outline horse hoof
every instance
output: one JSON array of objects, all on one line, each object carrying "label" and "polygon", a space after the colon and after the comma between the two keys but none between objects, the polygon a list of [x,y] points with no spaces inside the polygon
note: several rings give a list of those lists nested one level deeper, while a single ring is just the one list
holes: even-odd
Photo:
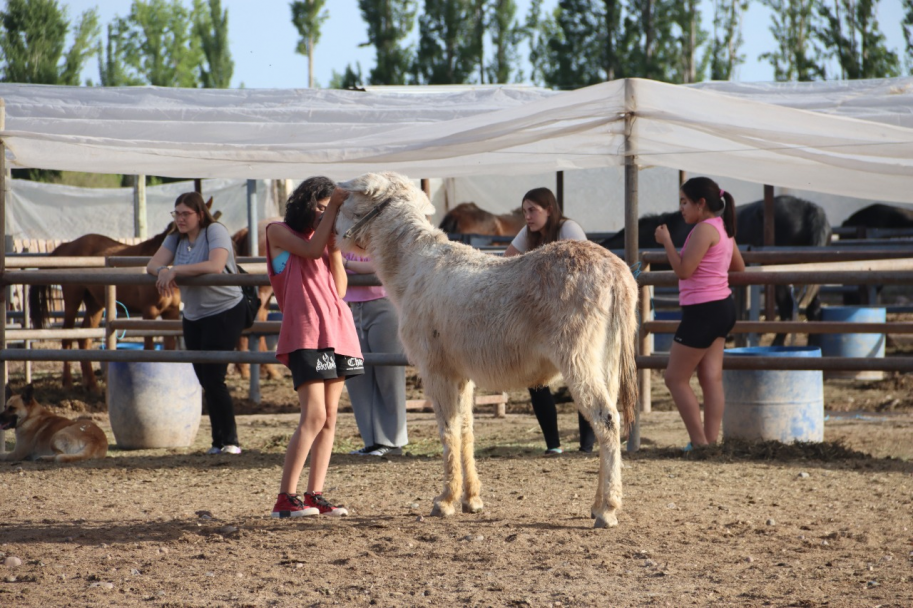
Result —
[{"label": "horse hoof", "polygon": [[433,507],[431,512],[431,516],[441,517],[444,518],[453,516],[455,512],[454,508],[451,506],[448,508],[442,507],[439,503],[435,503]]},{"label": "horse hoof", "polygon": [[483,503],[480,499],[476,499],[471,501],[462,503],[462,513],[478,513],[482,511],[484,507]]},{"label": "horse hoof", "polygon": [[614,527],[618,525],[618,521],[616,516],[612,514],[605,517],[597,516],[595,519],[594,528],[598,529],[605,528]]}]

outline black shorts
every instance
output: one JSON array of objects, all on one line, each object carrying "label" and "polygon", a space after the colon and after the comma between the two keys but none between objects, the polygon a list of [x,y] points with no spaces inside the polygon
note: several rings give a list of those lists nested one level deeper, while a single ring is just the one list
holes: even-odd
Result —
[{"label": "black shorts", "polygon": [[351,377],[364,374],[364,360],[360,358],[341,355],[336,354],[333,348],[324,349],[299,349],[288,354],[288,366],[292,373],[294,389],[307,382],[320,381]]},{"label": "black shorts", "polygon": [[702,349],[709,348],[717,338],[725,338],[735,325],[736,315],[734,300],[731,295],[721,300],[691,305],[682,305],[682,320],[674,336],[674,341],[685,346]]}]

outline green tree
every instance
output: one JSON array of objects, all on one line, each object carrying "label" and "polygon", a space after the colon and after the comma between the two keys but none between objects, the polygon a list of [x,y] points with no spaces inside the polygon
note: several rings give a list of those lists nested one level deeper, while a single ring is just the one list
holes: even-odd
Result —
[{"label": "green tree", "polygon": [[200,65],[200,80],[204,88],[230,88],[234,65],[229,47],[228,32],[228,9],[222,10],[220,0],[194,0],[193,19],[195,36],[199,39],[206,65]]},{"label": "green tree", "polygon": [[126,86],[135,86],[144,84],[143,80],[138,76],[128,71],[123,60],[125,52],[124,47],[125,24],[118,19],[107,25],[107,42],[103,45],[99,42],[97,50],[101,86],[111,87]]},{"label": "green tree", "polygon": [[419,18],[419,42],[414,71],[420,84],[459,84],[466,83],[480,62],[482,50],[478,33],[478,11],[474,0],[425,0],[423,13]]},{"label": "green tree", "polygon": [[538,21],[538,43],[532,54],[535,67],[540,70],[544,81],[548,86],[560,89],[573,89],[598,83],[607,79],[608,75],[601,60],[605,46],[603,26],[605,21],[600,0],[560,0],[553,13]]},{"label": "green tree", "polygon": [[5,9],[0,14],[0,52],[2,56],[2,79],[7,82],[73,85],[80,85],[80,75],[85,62],[94,51],[99,32],[97,10],[89,10],[82,14],[73,32],[74,38],[70,47],[65,52],[66,40],[70,27],[66,9],[59,6],[57,0],[8,0]]},{"label": "green tree", "polygon": [[709,65],[711,80],[731,80],[735,74],[735,69],[745,61],[745,56],[739,54],[739,49],[743,43],[742,30],[742,18],[748,7],[748,0],[713,0],[714,10],[714,17],[712,37],[704,59]]},{"label": "green tree", "polygon": [[345,71],[341,74],[333,70],[329,88],[340,89],[361,89],[364,85],[364,80],[360,64],[356,63],[354,70],[351,64],[347,65]]},{"label": "green tree", "polygon": [[497,83],[506,83],[512,80],[522,80],[522,73],[519,67],[519,55],[518,48],[524,34],[523,29],[517,22],[516,14],[517,8],[514,0],[491,0],[488,28],[493,50],[492,59],[486,67],[487,81]]},{"label": "green tree", "polygon": [[292,21],[300,35],[300,39],[296,47],[296,52],[307,57],[308,63],[308,88],[315,88],[313,63],[314,59],[314,46],[319,42],[322,26],[329,16],[328,12],[323,9],[326,0],[296,0],[291,3]]},{"label": "green tree", "polygon": [[693,83],[703,80],[707,65],[707,55],[703,59],[699,59],[699,49],[707,43],[708,33],[701,28],[701,17],[698,0],[681,0],[668,7],[668,17],[673,26],[673,30],[678,32],[677,37],[673,35],[668,43],[670,65],[668,81],[678,83]]},{"label": "green tree", "polygon": [[902,23],[902,27],[905,39],[906,53],[906,61],[908,72],[913,73],[913,0],[903,0],[903,5],[905,13]]},{"label": "green tree", "polygon": [[404,85],[413,63],[411,49],[402,46],[402,41],[407,38],[413,28],[417,11],[416,0],[359,0],[359,6],[363,19],[366,23],[369,41],[360,46],[374,46],[376,50],[375,66],[371,71],[369,79],[371,84],[380,85]]},{"label": "green tree", "polygon": [[762,3],[772,9],[772,22],[770,29],[777,43],[777,50],[759,55],[759,58],[770,62],[774,69],[775,79],[779,81],[808,81],[825,77],[824,67],[820,64],[821,50],[817,45],[815,39],[816,26],[815,9],[819,0],[762,0]]},{"label": "green tree", "polygon": [[817,32],[827,55],[836,59],[840,68],[840,78],[845,79],[892,77],[900,74],[900,63],[897,54],[887,48],[884,36],[880,30],[876,15],[878,0],[833,0],[833,8],[823,1],[817,9],[824,22]]},{"label": "green tree", "polygon": [[139,78],[142,82],[156,86],[193,88],[198,86],[200,72],[204,57],[199,38],[194,34],[193,15],[182,4],[180,0],[134,0],[127,18],[116,17],[117,27],[121,33],[121,59],[131,73],[131,78]]}]

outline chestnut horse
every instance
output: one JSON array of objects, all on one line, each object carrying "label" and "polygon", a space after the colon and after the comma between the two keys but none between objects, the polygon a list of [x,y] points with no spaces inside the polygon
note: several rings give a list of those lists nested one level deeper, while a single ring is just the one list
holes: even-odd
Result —
[{"label": "chestnut horse", "polygon": [[506,214],[496,215],[480,208],[474,202],[465,202],[456,206],[445,215],[439,226],[445,233],[471,234],[501,236],[515,236],[525,225],[522,208],[518,208]]},{"label": "chestnut horse", "polygon": [[[160,247],[173,225],[169,223],[168,227],[161,233],[150,239],[135,245],[129,246],[101,234],[89,234],[58,246],[48,256],[152,256]],[[143,319],[155,319],[159,316],[166,320],[178,320],[180,316],[180,295],[176,291],[172,297],[161,296],[154,285],[122,285],[117,287],[117,300],[132,314],[142,314]],[[105,301],[105,285],[63,285],[64,315],[63,329],[74,328],[77,314],[81,304],[85,304],[85,313],[82,328],[99,328]],[[33,327],[43,328],[49,316],[48,305],[49,286],[34,285],[29,288],[30,315]],[[90,362],[81,362],[82,383],[85,388],[95,393],[100,392]],[[69,362],[64,362],[63,387],[71,390],[73,383]],[[175,337],[165,337],[165,348],[174,349],[176,345]],[[145,337],[145,349],[154,349],[154,338]],[[90,345],[88,339],[79,339],[80,349],[88,349]],[[73,340],[63,339],[62,349],[71,349]]]}]

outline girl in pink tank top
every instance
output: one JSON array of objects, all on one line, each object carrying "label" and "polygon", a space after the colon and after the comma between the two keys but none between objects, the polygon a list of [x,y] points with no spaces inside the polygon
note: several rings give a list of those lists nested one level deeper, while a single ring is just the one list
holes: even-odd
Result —
[{"label": "girl in pink tank top", "polygon": [[[347,510],[328,501],[322,494],[334,441],[338,404],[345,378],[364,373],[362,356],[351,313],[342,299],[346,292],[347,280],[341,253],[335,246],[334,227],[337,213],[348,194],[327,177],[315,177],[304,181],[288,199],[284,221],[270,224],[266,227],[267,271],[283,316],[276,357],[290,368],[302,415],[287,447],[278,497],[271,516],[280,518],[318,515],[347,516]],[[302,497],[297,491],[298,481],[309,452],[310,462],[307,490]]]},{"label": "girl in pink tank top", "polygon": [[[716,442],[718,436],[724,408],[722,381],[722,364],[726,337],[735,324],[735,309],[728,282],[728,271],[744,271],[745,265],[734,239],[736,233],[734,199],[708,177],[691,178],[680,188],[680,210],[686,223],[695,225],[687,238],[681,253],[675,250],[667,225],[656,228],[655,238],[665,249],[672,269],[679,278],[680,304],[682,308],[682,320],[676,332],[664,378],[690,437],[686,450]],[[704,397],[704,414],[702,422],[700,405],[690,385],[690,378],[696,369]]]}]

